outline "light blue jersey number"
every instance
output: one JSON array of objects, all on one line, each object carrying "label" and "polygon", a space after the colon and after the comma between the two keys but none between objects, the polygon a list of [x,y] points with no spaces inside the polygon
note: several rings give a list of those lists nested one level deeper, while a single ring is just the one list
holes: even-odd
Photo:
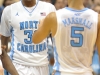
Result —
[{"label": "light blue jersey number", "polygon": [[24,33],[24,35],[27,35],[28,34],[29,41],[28,39],[24,39],[24,42],[27,44],[32,44],[32,38],[33,30],[25,30]]},{"label": "light blue jersey number", "polygon": [[82,27],[78,27],[72,26],[71,29],[71,38],[78,38],[79,40],[79,42],[75,42],[75,40],[71,40],[70,42],[71,46],[76,47],[81,47],[83,44],[83,35],[79,33],[75,33],[75,31],[84,31],[84,28]]}]

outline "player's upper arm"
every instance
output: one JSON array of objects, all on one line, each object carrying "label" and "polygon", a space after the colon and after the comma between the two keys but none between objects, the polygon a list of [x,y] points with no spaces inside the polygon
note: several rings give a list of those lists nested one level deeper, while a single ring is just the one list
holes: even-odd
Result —
[{"label": "player's upper arm", "polygon": [[53,36],[56,32],[57,26],[57,21],[55,12],[53,12],[48,15],[47,16],[41,24],[40,22],[40,26],[42,26],[34,33],[33,34],[33,43],[37,44],[38,43],[42,42],[50,33],[51,32]]},{"label": "player's upper arm", "polygon": [[1,19],[1,25],[0,34],[7,37],[11,35],[10,29],[11,29],[10,23],[11,17],[11,15],[10,6],[7,6],[3,11]]},{"label": "player's upper arm", "polygon": [[98,20],[98,31],[97,38],[96,42],[98,51],[99,57],[100,60],[100,15],[99,13]]}]

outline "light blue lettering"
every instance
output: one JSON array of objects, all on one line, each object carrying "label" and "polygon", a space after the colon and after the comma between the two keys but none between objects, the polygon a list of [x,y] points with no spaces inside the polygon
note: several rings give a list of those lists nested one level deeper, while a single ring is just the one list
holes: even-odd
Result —
[{"label": "light blue lettering", "polygon": [[28,29],[28,21],[25,21],[25,28]]},{"label": "light blue lettering", "polygon": [[21,51],[24,52],[25,52],[24,49],[24,45],[22,43],[21,47]]},{"label": "light blue lettering", "polygon": [[23,45],[25,46],[25,50],[28,50],[28,46],[27,45]]},{"label": "light blue lettering", "polygon": [[71,23],[70,17],[69,19],[68,17],[68,22],[69,24],[68,25],[72,24]]},{"label": "light blue lettering", "polygon": [[39,51],[42,51],[42,44],[39,44]]},{"label": "light blue lettering", "polygon": [[28,52],[28,45],[24,45],[25,49],[25,50],[23,51]]},{"label": "light blue lettering", "polygon": [[72,24],[75,24],[75,20],[73,16],[72,19]]},{"label": "light blue lettering", "polygon": [[24,22],[20,22],[20,30],[23,30],[24,28]]},{"label": "light blue lettering", "polygon": [[22,52],[33,53],[40,52],[46,50],[46,43],[35,45],[26,45],[18,43],[17,44],[17,50]]},{"label": "light blue lettering", "polygon": [[66,28],[67,23],[66,19],[65,19],[61,21],[63,22],[63,23]]},{"label": "light blue lettering", "polygon": [[31,45],[29,45],[29,52],[32,53],[34,52],[31,50],[33,50],[33,46]]},{"label": "light blue lettering", "polygon": [[[66,21],[66,19],[62,20],[63,23],[66,28],[67,25],[76,24],[77,24],[85,26],[86,28],[91,29],[91,27],[93,23],[89,23],[91,22],[86,19],[75,17],[77,18],[73,17],[71,19],[69,18],[68,17]],[[67,21],[68,21],[68,22],[67,23]]]},{"label": "light blue lettering", "polygon": [[83,23],[84,26],[87,26],[85,25],[86,23],[86,18]]},{"label": "light blue lettering", "polygon": [[36,45],[36,49],[35,52],[38,52],[38,45]]},{"label": "light blue lettering", "polygon": [[46,50],[46,43],[44,43],[43,46],[43,50]]},{"label": "light blue lettering", "polygon": [[88,28],[91,29],[91,26],[94,24],[92,23],[91,23]]},{"label": "light blue lettering", "polygon": [[29,22],[30,29],[33,29],[33,23],[34,22],[30,21]]},{"label": "light blue lettering", "polygon": [[76,18],[76,22],[74,23],[79,24],[78,19],[79,18]]},{"label": "light blue lettering", "polygon": [[82,24],[82,18],[79,18],[79,24]]},{"label": "light blue lettering", "polygon": [[20,50],[20,43],[18,43],[17,46],[17,50],[21,51]]},{"label": "light blue lettering", "polygon": [[38,26],[38,21],[34,21],[35,27],[36,30],[38,28],[37,24]]}]

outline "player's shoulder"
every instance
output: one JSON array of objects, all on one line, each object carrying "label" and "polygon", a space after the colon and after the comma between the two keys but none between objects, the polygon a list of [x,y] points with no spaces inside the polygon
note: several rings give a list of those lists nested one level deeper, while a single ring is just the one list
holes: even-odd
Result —
[{"label": "player's shoulder", "polygon": [[54,7],[54,5],[48,2],[40,1],[39,0],[39,4],[42,6],[50,7]]},{"label": "player's shoulder", "polygon": [[16,2],[10,5],[11,6],[15,6],[13,7],[20,5],[21,3],[21,1],[17,1],[19,2]]},{"label": "player's shoulder", "polygon": [[8,6],[6,6],[3,11],[3,12],[7,12],[6,13],[11,11],[10,5]]},{"label": "player's shoulder", "polygon": [[11,7],[15,7],[16,5],[20,4],[20,1],[14,3],[10,5],[9,5],[4,8],[4,11],[8,12],[11,11]]},{"label": "player's shoulder", "polygon": [[[87,13],[91,14],[96,14],[94,13],[99,14],[97,12],[92,9],[88,8],[87,9]],[[90,12],[91,12],[92,13],[90,13]]]},{"label": "player's shoulder", "polygon": [[61,14],[66,12],[66,8],[63,8],[58,10],[57,9],[56,14],[58,14],[59,17]]},{"label": "player's shoulder", "polygon": [[55,20],[56,20],[56,13],[54,12],[50,12],[52,13],[48,13],[50,14],[45,18],[49,20],[47,21],[51,21],[51,22]]}]

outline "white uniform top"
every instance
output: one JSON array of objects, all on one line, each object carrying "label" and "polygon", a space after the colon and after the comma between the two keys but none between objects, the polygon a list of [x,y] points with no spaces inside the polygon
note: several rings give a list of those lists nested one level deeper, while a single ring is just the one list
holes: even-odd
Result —
[{"label": "white uniform top", "polygon": [[82,10],[77,10],[66,7],[66,8],[61,9],[56,12],[58,25],[57,30],[57,32],[55,36],[55,43],[56,47],[54,47],[55,55],[54,53],[55,57],[55,61],[56,60],[54,65],[54,69],[62,72],[73,73],[81,73],[89,71],[90,72],[92,71],[91,66],[90,66],[92,62],[92,59],[94,47],[96,41],[97,35],[97,28],[98,18],[98,14],[92,10],[87,8],[85,8]]},{"label": "white uniform top", "polygon": [[9,37],[7,36],[12,36],[11,45],[11,49],[10,56],[13,61],[13,62],[24,65],[33,66],[43,66],[48,64],[48,60],[47,56],[48,56],[47,52],[48,48],[47,50],[47,43],[46,45],[47,39],[43,40],[41,43],[37,44],[38,45],[32,43],[32,35],[34,32],[34,31],[38,29],[39,20],[43,19],[47,15],[51,12],[55,11],[56,10],[54,6],[52,4],[40,1],[37,1],[37,4],[33,7],[30,8],[23,6],[21,1],[18,2],[13,4],[9,6],[8,6],[4,9],[1,21],[1,29],[0,33],[3,35]]}]

